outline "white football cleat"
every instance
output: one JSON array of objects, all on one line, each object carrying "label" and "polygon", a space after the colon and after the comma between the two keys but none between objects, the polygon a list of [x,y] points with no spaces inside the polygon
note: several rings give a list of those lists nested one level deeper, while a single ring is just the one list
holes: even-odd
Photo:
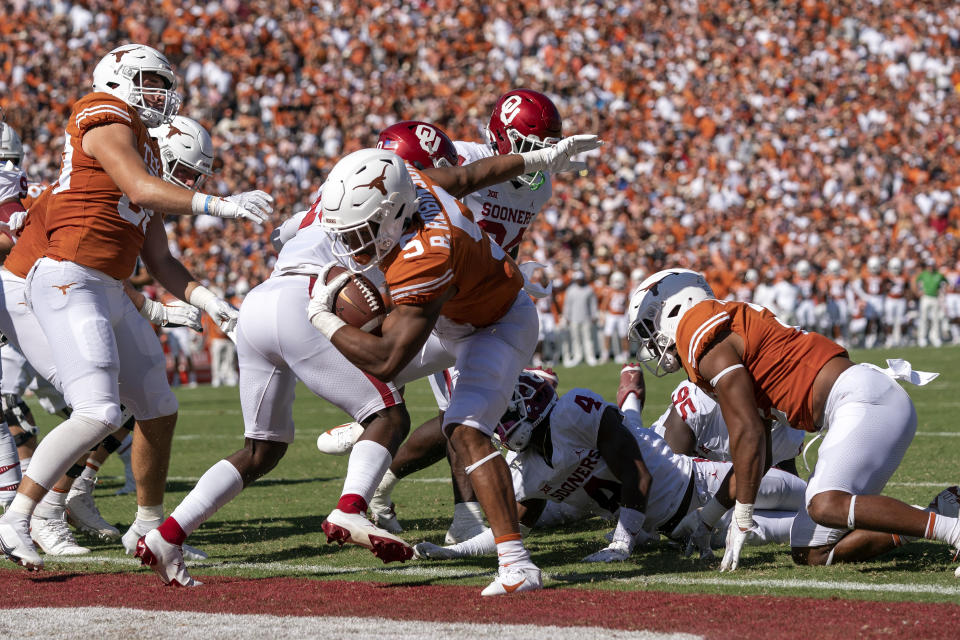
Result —
[{"label": "white football cleat", "polygon": [[322,529],[327,537],[327,543],[336,542],[342,546],[345,543],[351,543],[370,549],[376,557],[380,558],[385,563],[396,561],[402,562],[413,558],[413,548],[400,538],[383,529],[376,526],[361,514],[350,514],[335,508],[327,517],[322,524]]},{"label": "white football cleat", "polygon": [[149,567],[158,574],[165,585],[185,587],[193,587],[202,585],[202,582],[196,581],[187,572],[181,547],[167,542],[155,528],[138,540],[134,556],[140,559],[143,565]]},{"label": "white football cleat", "polygon": [[503,595],[526,591],[542,589],[542,575],[540,569],[533,565],[518,567],[511,565],[499,566],[498,574],[494,581],[481,591],[481,596],[490,596]]},{"label": "white football cleat", "polygon": [[[127,555],[135,555],[139,539],[151,531],[155,529],[161,524],[162,520],[150,521],[144,521],[136,519],[121,539],[124,548]],[[184,544],[182,548],[183,557],[189,560],[196,561],[204,560],[209,557],[207,553],[191,546]]]},{"label": "white football cleat", "polygon": [[94,501],[92,493],[94,485],[94,481],[79,478],[74,481],[66,500],[66,512],[68,521],[80,530],[98,537],[103,540],[115,540],[120,538],[120,530],[106,522],[102,517]]},{"label": "white football cleat", "polygon": [[319,435],[317,442],[317,447],[321,452],[326,454],[340,456],[348,454],[352,449],[354,445],[364,432],[364,428],[358,422],[351,422],[331,428]]},{"label": "white football cleat", "polygon": [[932,499],[927,508],[929,510],[940,515],[957,518],[960,513],[960,487],[956,486],[951,486],[943,490]]},{"label": "white football cleat", "polygon": [[369,504],[369,510],[372,522],[377,526],[391,533],[396,534],[402,533],[403,529],[396,514],[395,506],[392,502],[384,508],[379,505],[375,506],[374,501],[374,497]]},{"label": "white football cleat", "polygon": [[30,570],[36,571],[42,568],[44,564],[43,559],[39,556],[31,538],[29,528],[26,520],[21,518],[11,519],[0,517],[0,550],[12,561]]},{"label": "white football cleat", "polygon": [[67,523],[65,518],[44,518],[32,517],[30,521],[30,534],[33,540],[47,555],[66,556],[84,555],[90,552],[89,548],[78,545]]}]

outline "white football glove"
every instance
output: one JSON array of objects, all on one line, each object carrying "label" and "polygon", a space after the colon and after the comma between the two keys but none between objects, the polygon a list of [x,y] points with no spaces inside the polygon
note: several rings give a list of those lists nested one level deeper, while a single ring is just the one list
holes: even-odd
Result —
[{"label": "white football glove", "polygon": [[222,331],[227,334],[230,339],[235,342],[235,333],[238,316],[237,310],[228,303],[203,286],[197,286],[192,291],[189,297],[189,303],[202,309],[211,317]]},{"label": "white football glove", "polygon": [[735,522],[731,521],[727,531],[725,551],[720,566],[720,572],[737,570],[739,563],[739,557],[744,544],[763,544],[763,535],[757,524],[746,530],[741,530],[739,526]]},{"label": "white football glove", "polygon": [[145,298],[144,303],[140,310],[140,314],[152,324],[163,327],[172,327],[185,326],[198,332],[202,331],[200,309],[179,300],[166,304]]},{"label": "white football glove", "polygon": [[606,563],[615,562],[622,562],[628,559],[631,555],[631,551],[627,543],[620,541],[616,541],[611,543],[608,547],[587,556],[583,560],[583,562],[602,562]]},{"label": "white football glove", "polygon": [[328,271],[338,263],[332,262],[323,267],[318,274],[307,310],[308,319],[326,338],[331,339],[334,333],[346,324],[346,323],[333,312],[336,296],[339,290],[350,278],[349,272],[345,272],[328,284],[324,284]]},{"label": "white football glove", "polygon": [[442,560],[460,558],[462,554],[450,547],[444,547],[425,541],[414,545],[414,558],[421,559],[438,559]]},{"label": "white football glove", "polygon": [[710,542],[713,529],[702,520],[702,507],[687,514],[674,529],[670,534],[671,538],[678,539],[685,542],[683,554],[685,558],[692,555],[694,549],[698,550],[700,559],[714,558],[714,554]]},{"label": "white football glove", "polygon": [[539,171],[554,173],[585,170],[586,162],[572,160],[573,156],[598,148],[604,143],[595,135],[574,135],[561,140],[556,145],[519,154],[524,158],[524,174]]},{"label": "white football glove", "polygon": [[7,224],[10,231],[14,232],[20,230],[23,226],[28,214],[28,211],[16,211],[11,214]]},{"label": "white football glove", "polygon": [[260,224],[267,220],[272,211],[273,198],[263,191],[255,190],[234,195],[223,198],[201,193],[194,194],[192,201],[192,209],[194,214],[199,215],[204,214],[224,218],[241,218]]}]

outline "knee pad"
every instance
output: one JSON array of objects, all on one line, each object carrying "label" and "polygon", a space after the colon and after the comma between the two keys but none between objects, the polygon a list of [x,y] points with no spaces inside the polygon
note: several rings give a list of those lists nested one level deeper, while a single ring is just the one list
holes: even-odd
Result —
[{"label": "knee pad", "polygon": [[3,416],[8,425],[20,427],[24,432],[30,434],[26,437],[36,435],[38,428],[27,420],[27,415],[30,409],[18,394],[3,394],[1,398],[2,402]]}]

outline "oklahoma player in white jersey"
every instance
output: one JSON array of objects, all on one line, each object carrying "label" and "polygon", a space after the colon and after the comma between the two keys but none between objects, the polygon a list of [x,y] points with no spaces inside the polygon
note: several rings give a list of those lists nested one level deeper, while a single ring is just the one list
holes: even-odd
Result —
[{"label": "oklahoma player in white jersey", "polygon": [[[561,503],[584,518],[595,515],[618,519],[610,546],[583,559],[588,562],[626,561],[636,545],[661,532],[669,535],[684,516],[709,500],[733,466],[729,463],[702,461],[674,453],[660,435],[628,420],[623,413],[592,390],[576,388],[558,398],[552,384],[531,370],[521,374],[513,397],[495,432],[502,444],[508,448],[514,490],[523,525],[533,527],[548,502]],[[761,483],[763,509],[778,510],[762,515],[763,542],[787,542],[791,522],[802,503],[806,484],[798,477],[773,469]],[[493,553],[493,534],[488,530],[470,540],[445,548],[422,542],[415,547],[421,557],[444,558]]]},{"label": "oklahoma player in white jersey", "polygon": [[[823,336],[783,324],[766,309],[742,303],[718,301],[701,274],[683,269],[673,269],[656,273],[641,284],[631,301],[631,329],[642,342],[644,354],[659,374],[684,369],[691,381],[716,395],[729,430],[734,467],[737,475],[735,525],[730,527],[721,570],[737,569],[741,547],[756,531],[755,500],[761,477],[770,464],[770,436],[760,416],[775,406],[786,413],[791,424],[809,431],[826,430],[806,493],[805,508],[799,512],[790,531],[794,562],[813,565],[867,560],[901,543],[903,536],[938,539],[960,548],[960,519],[919,509],[880,494],[902,458],[916,430],[917,416],[909,396],[890,377],[922,384],[930,379],[901,365],[884,373],[871,366],[853,364],[844,349]],[[716,513],[726,509],[719,497],[686,517],[678,529],[693,533],[713,525]]]},{"label": "oklahoma player in white jersey", "polygon": [[68,121],[60,176],[50,195],[46,225],[48,244],[44,257],[30,270],[25,295],[53,349],[55,364],[73,415],[43,439],[8,511],[0,519],[0,546],[11,559],[32,570],[44,564],[29,538],[28,523],[35,506],[78,456],[120,426],[120,398],[141,420],[134,439],[133,456],[138,476],[138,515],[130,530],[143,533],[159,523],[177,402],[166,383],[164,357],[149,325],[125,295],[121,281],[131,274],[137,256],[143,248],[145,262],[167,290],[203,309],[225,324],[235,323],[235,313],[170,257],[162,221],[152,210],[181,215],[204,213],[262,221],[272,210],[270,197],[260,192],[241,194],[231,201],[175,186],[160,179],[161,165],[158,147],[146,130],[174,116],[179,103],[174,72],[163,54],[143,45],[129,45],[112,50],[93,70],[93,92],[76,101]]},{"label": "oklahoma player in white jersey", "polygon": [[[650,427],[663,437],[675,452],[721,462],[731,462],[729,435],[719,404],[705,392],[687,379],[678,385],[671,394],[671,403],[666,410]],[[775,412],[776,420],[771,430],[772,454],[772,465],[796,474],[795,457],[800,453],[804,440],[804,431],[790,427],[782,413]]]}]

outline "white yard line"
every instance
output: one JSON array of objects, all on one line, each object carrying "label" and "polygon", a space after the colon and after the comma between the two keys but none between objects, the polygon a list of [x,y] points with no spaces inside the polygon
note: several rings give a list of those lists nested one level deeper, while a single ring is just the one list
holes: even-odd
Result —
[{"label": "white yard line", "polygon": [[803,579],[751,579],[742,577],[734,579],[714,578],[699,578],[681,575],[655,575],[636,578],[615,578],[614,581],[632,584],[645,585],[696,586],[726,586],[735,589],[746,586],[755,587],[785,589],[815,589],[823,591],[827,594],[846,592],[863,592],[917,594],[960,595],[960,586],[951,586],[897,583],[862,583],[858,582]]}]

